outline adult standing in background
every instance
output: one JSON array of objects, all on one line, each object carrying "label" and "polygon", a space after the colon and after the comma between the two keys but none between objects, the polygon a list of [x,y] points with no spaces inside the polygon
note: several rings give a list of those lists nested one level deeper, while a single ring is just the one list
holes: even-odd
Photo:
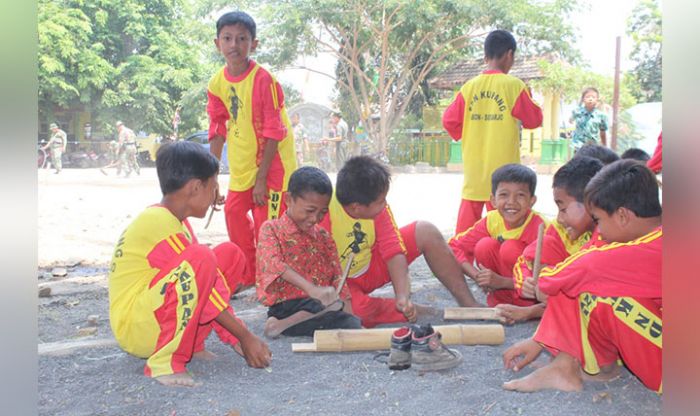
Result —
[{"label": "adult standing in background", "polygon": [[347,157],[348,147],[348,142],[347,137],[349,129],[347,123],[343,120],[339,111],[335,111],[331,113],[331,118],[330,122],[331,126],[331,137],[324,138],[323,140],[329,142],[335,142],[335,150],[336,168],[337,170],[341,169]]},{"label": "adult standing in background", "polygon": [[52,135],[46,145],[42,147],[42,150],[49,148],[50,152],[51,162],[53,166],[56,170],[55,174],[59,174],[62,169],[62,155],[65,151],[67,146],[67,136],[65,131],[61,130],[56,123],[51,123],[50,128]]},{"label": "adult standing in background", "polygon": [[116,124],[118,132],[118,143],[120,147],[121,155],[121,167],[124,169],[125,177],[129,177],[133,169],[140,176],[140,168],[137,159],[137,149],[134,131],[125,126],[123,122],[119,121]]}]

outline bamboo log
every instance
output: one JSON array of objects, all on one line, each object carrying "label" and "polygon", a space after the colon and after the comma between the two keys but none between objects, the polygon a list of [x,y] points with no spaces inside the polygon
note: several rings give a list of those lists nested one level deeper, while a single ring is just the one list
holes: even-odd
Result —
[{"label": "bamboo log", "polygon": [[[313,344],[292,344],[292,352],[340,352],[384,350],[389,349],[391,336],[396,328],[377,328],[373,329],[339,330],[315,330]],[[492,325],[453,325],[435,326],[434,329],[442,334],[442,342],[448,345],[499,345],[503,343],[505,336],[503,326],[494,324]]]},{"label": "bamboo log", "polygon": [[455,307],[449,307],[444,309],[444,319],[447,320],[500,320],[500,315],[496,308],[477,308]]},{"label": "bamboo log", "polygon": [[536,252],[534,260],[533,269],[533,279],[535,283],[537,283],[541,269],[542,269],[541,260],[541,256],[543,244],[545,223],[541,223],[538,228],[538,235],[537,239]]}]

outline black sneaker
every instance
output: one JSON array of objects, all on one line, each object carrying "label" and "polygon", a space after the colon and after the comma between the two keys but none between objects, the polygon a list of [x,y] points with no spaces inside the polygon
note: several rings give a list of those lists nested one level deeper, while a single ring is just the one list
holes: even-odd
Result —
[{"label": "black sneaker", "polygon": [[413,332],[412,328],[408,326],[404,326],[394,331],[391,338],[391,347],[388,361],[388,365],[391,370],[404,370],[411,367],[411,352],[412,336]]},{"label": "black sneaker", "polygon": [[441,334],[435,331],[430,324],[422,325],[413,331],[412,340],[412,362],[415,369],[423,372],[445,370],[455,367],[462,362],[462,355],[456,350],[448,349],[441,341]]}]

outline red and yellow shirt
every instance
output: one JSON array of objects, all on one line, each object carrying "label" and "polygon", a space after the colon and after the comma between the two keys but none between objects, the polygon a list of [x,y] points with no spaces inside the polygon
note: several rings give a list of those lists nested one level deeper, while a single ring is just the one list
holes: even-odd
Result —
[{"label": "red and yellow shirt", "polygon": [[243,74],[235,77],[229,74],[225,66],[216,73],[209,81],[207,110],[210,119],[209,138],[216,136],[226,137],[230,176],[229,189],[238,193],[253,188],[267,139],[279,141],[277,153],[274,157],[267,178],[268,188],[285,191],[289,177],[297,167],[294,149],[294,138],[284,103],[284,95],[281,86],[270,73],[251,59],[249,67]]},{"label": "red and yellow shirt", "polygon": [[491,189],[491,175],[497,168],[510,163],[520,163],[518,119],[522,122],[522,127],[530,129],[540,127],[543,117],[541,108],[534,103],[524,82],[517,78],[498,71],[486,71],[465,83],[443,115],[443,126],[454,140],[462,140],[462,158],[464,165],[464,180],[462,198],[475,201],[489,201]]},{"label": "red and yellow shirt", "polygon": [[[153,310],[148,310],[151,306],[161,304],[152,297],[164,298],[154,279],[161,271],[173,266],[172,261],[191,244],[196,244],[197,240],[187,220],[181,222],[166,207],[155,205],[147,208],[132,221],[119,238],[112,257],[109,279],[110,323],[115,337],[126,351],[152,351],[160,328]],[[219,293],[213,288],[210,297],[221,311],[227,307],[228,293]],[[181,267],[188,270],[189,274],[194,275],[193,267],[184,261]],[[138,335],[129,330],[129,325],[136,325],[142,330]],[[140,313],[131,313],[135,309]]]},{"label": "red and yellow shirt", "polygon": [[661,307],[662,245],[663,234],[662,227],[657,227],[655,230],[633,241],[609,243],[598,247],[592,246],[573,255],[555,266],[543,268],[538,281],[540,290],[550,296],[562,293],[570,298],[574,298],[585,292],[598,296],[613,297],[618,296],[654,299]]},{"label": "red and yellow shirt", "polygon": [[[264,305],[269,306],[288,300],[309,297],[306,293],[281,277],[282,273],[289,267],[316,286],[330,286],[337,287],[342,277],[342,273],[334,240],[327,231],[318,225],[307,232],[300,230],[296,224],[286,214],[277,219],[267,221],[262,225],[258,240],[256,259],[257,263],[256,272],[256,289],[258,298]],[[346,300],[350,299],[350,291],[345,284],[340,293],[340,298]]]},{"label": "red and yellow shirt", "polygon": [[[547,226],[544,235],[544,239],[541,256],[541,263],[547,265],[555,265],[581,250],[592,245],[601,245],[605,244],[600,238],[598,232],[585,232],[574,241],[570,239],[564,227],[555,220]],[[537,240],[535,240],[526,247],[522,254],[517,260],[513,270],[513,278],[515,289],[520,293],[524,280],[533,276],[533,264],[536,253]]]},{"label": "red and yellow shirt", "polygon": [[499,212],[497,210],[487,211],[486,216],[478,221],[470,228],[456,235],[449,240],[448,244],[452,250],[460,264],[466,262],[471,264],[474,260],[474,252],[477,242],[483,238],[490,237],[500,241],[505,240],[519,240],[527,244],[536,241],[539,224],[546,222],[540,214],[534,211],[530,211],[524,222],[521,226],[515,228],[509,229]]},{"label": "red and yellow shirt", "polygon": [[384,261],[388,260],[398,254],[407,254],[406,248],[388,204],[384,210],[373,219],[358,219],[351,217],[337,200],[334,194],[329,207],[329,212],[321,223],[322,227],[331,232],[343,270],[345,270],[350,253],[355,252],[350,269],[349,278],[359,277],[368,270],[375,249]]}]

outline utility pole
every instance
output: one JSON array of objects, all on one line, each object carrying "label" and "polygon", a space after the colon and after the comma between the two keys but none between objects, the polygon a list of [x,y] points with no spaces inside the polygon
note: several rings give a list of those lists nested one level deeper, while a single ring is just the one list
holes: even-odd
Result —
[{"label": "utility pole", "polygon": [[615,69],[613,99],[613,111],[612,130],[610,146],[615,152],[617,149],[617,141],[618,123],[620,78],[620,59],[621,37],[617,35],[616,40]]}]

